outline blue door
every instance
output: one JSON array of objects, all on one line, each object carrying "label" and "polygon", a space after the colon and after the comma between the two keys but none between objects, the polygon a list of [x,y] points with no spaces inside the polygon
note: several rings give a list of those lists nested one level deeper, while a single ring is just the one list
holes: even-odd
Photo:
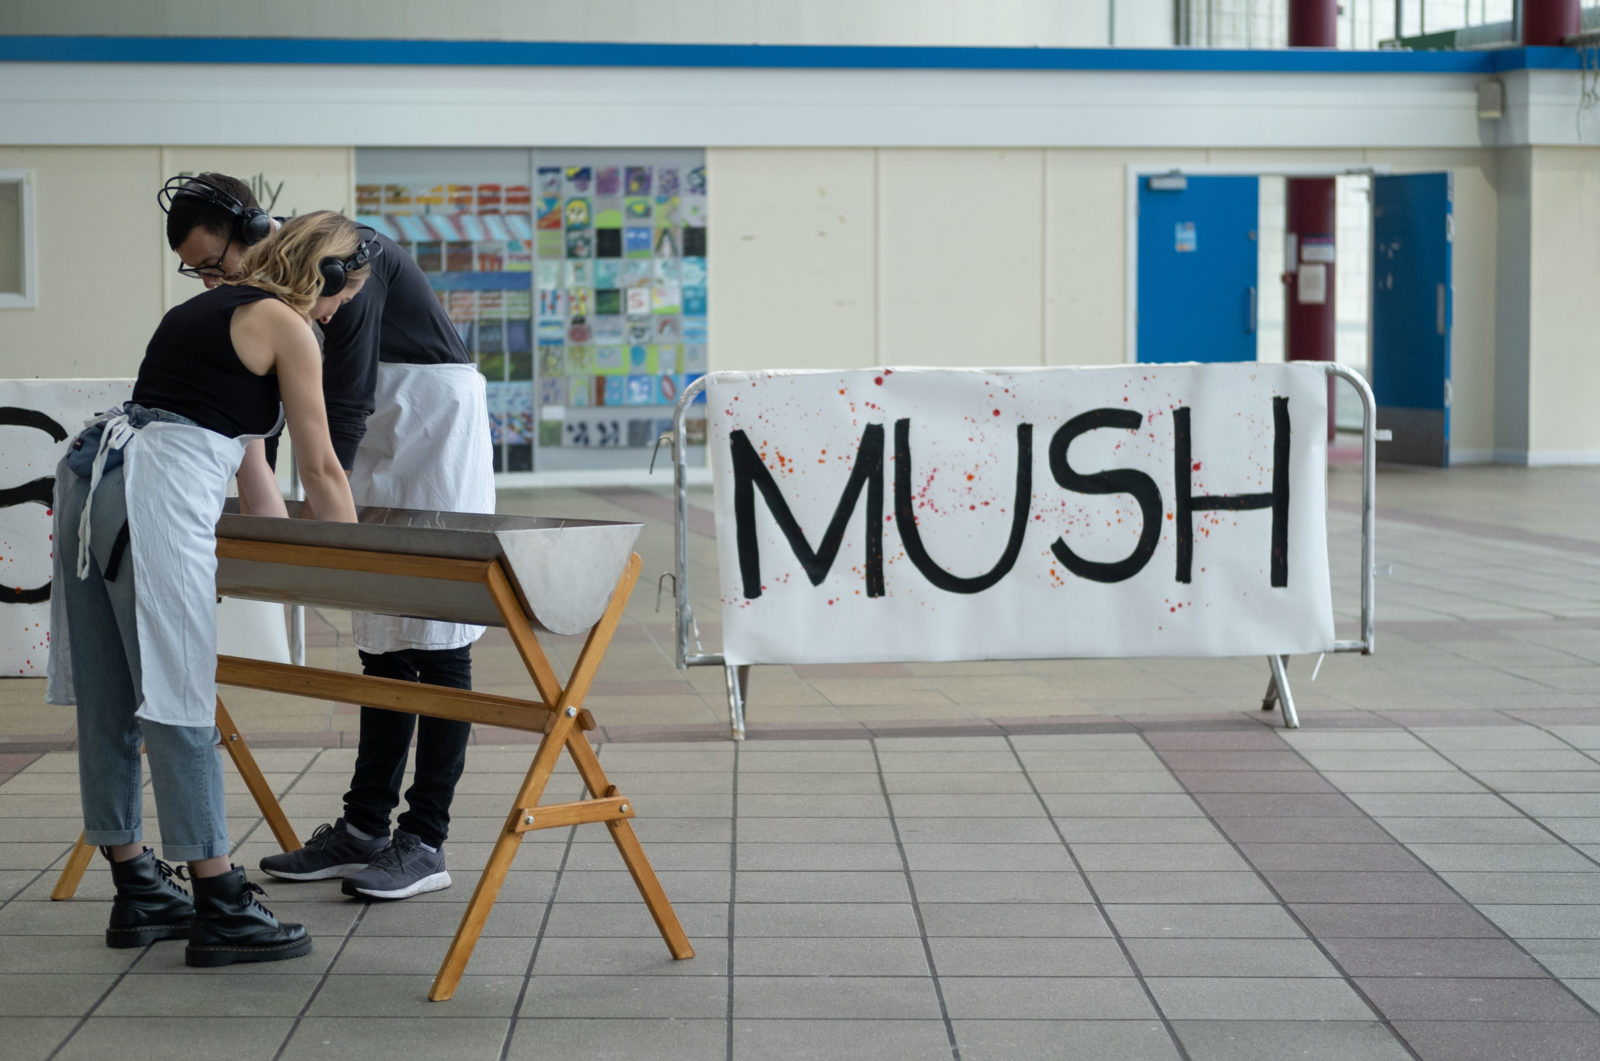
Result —
[{"label": "blue door", "polygon": [[1373,177],[1373,212],[1372,386],[1378,407],[1378,427],[1392,431],[1392,441],[1377,443],[1380,460],[1446,468],[1449,462],[1450,338],[1453,293],[1451,275],[1452,196],[1450,173],[1428,173]]},{"label": "blue door", "polygon": [[1259,182],[1256,177],[1189,177],[1168,175],[1141,178],[1139,188],[1137,291],[1137,359],[1141,362],[1216,362],[1256,360]]}]

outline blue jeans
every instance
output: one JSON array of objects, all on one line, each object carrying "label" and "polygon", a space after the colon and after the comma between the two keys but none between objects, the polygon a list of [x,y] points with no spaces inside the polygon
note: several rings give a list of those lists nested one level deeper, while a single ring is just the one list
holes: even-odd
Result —
[{"label": "blue jeans", "polygon": [[103,472],[91,514],[91,555],[88,576],[80,581],[73,570],[79,547],[78,522],[90,485],[71,471],[64,459],[56,471],[68,483],[61,512],[62,540],[54,544],[64,561],[64,579],[51,590],[63,593],[69,622],[72,671],[76,691],[80,785],[86,843],[102,847],[142,842],[142,783],[141,742],[147,749],[162,838],[162,857],[172,861],[194,861],[228,854],[229,849],[217,729],[145,722],[135,717],[142,687],[137,633],[135,572],[131,556],[122,555],[113,581],[104,577],[117,536],[126,519],[123,466]]}]

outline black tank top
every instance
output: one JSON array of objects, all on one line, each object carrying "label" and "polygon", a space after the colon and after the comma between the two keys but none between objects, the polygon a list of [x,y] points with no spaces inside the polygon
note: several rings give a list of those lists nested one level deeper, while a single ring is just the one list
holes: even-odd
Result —
[{"label": "black tank top", "polygon": [[210,430],[231,437],[269,432],[277,422],[280,399],[277,375],[256,376],[239,359],[231,339],[230,328],[235,309],[275,296],[266,290],[242,285],[223,285],[196,296],[170,310],[155,331],[139,369],[131,400],[138,404],[179,414]]}]

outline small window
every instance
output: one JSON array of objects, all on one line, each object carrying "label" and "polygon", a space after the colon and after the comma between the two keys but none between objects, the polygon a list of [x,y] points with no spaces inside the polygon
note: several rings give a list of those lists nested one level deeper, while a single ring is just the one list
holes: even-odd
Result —
[{"label": "small window", "polygon": [[0,309],[15,308],[32,308],[36,303],[33,208],[33,172],[21,170],[0,170]]}]

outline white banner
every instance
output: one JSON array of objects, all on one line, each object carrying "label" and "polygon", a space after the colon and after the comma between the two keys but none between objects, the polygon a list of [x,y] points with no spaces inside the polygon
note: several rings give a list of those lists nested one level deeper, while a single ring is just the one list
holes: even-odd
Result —
[{"label": "white banner", "polygon": [[[0,380],[0,675],[44,677],[47,663],[52,552],[51,509],[56,465],[86,420],[129,399],[134,384],[132,379],[60,380]],[[288,645],[281,604],[229,600],[219,611],[219,647],[233,654],[288,663]]]},{"label": "white banner", "polygon": [[726,662],[730,664],[1149,656],[1266,655],[1326,651],[1334,641],[1325,529],[1327,373],[1320,365],[1243,363],[999,370],[893,369],[820,372],[714,373],[707,385]]}]

